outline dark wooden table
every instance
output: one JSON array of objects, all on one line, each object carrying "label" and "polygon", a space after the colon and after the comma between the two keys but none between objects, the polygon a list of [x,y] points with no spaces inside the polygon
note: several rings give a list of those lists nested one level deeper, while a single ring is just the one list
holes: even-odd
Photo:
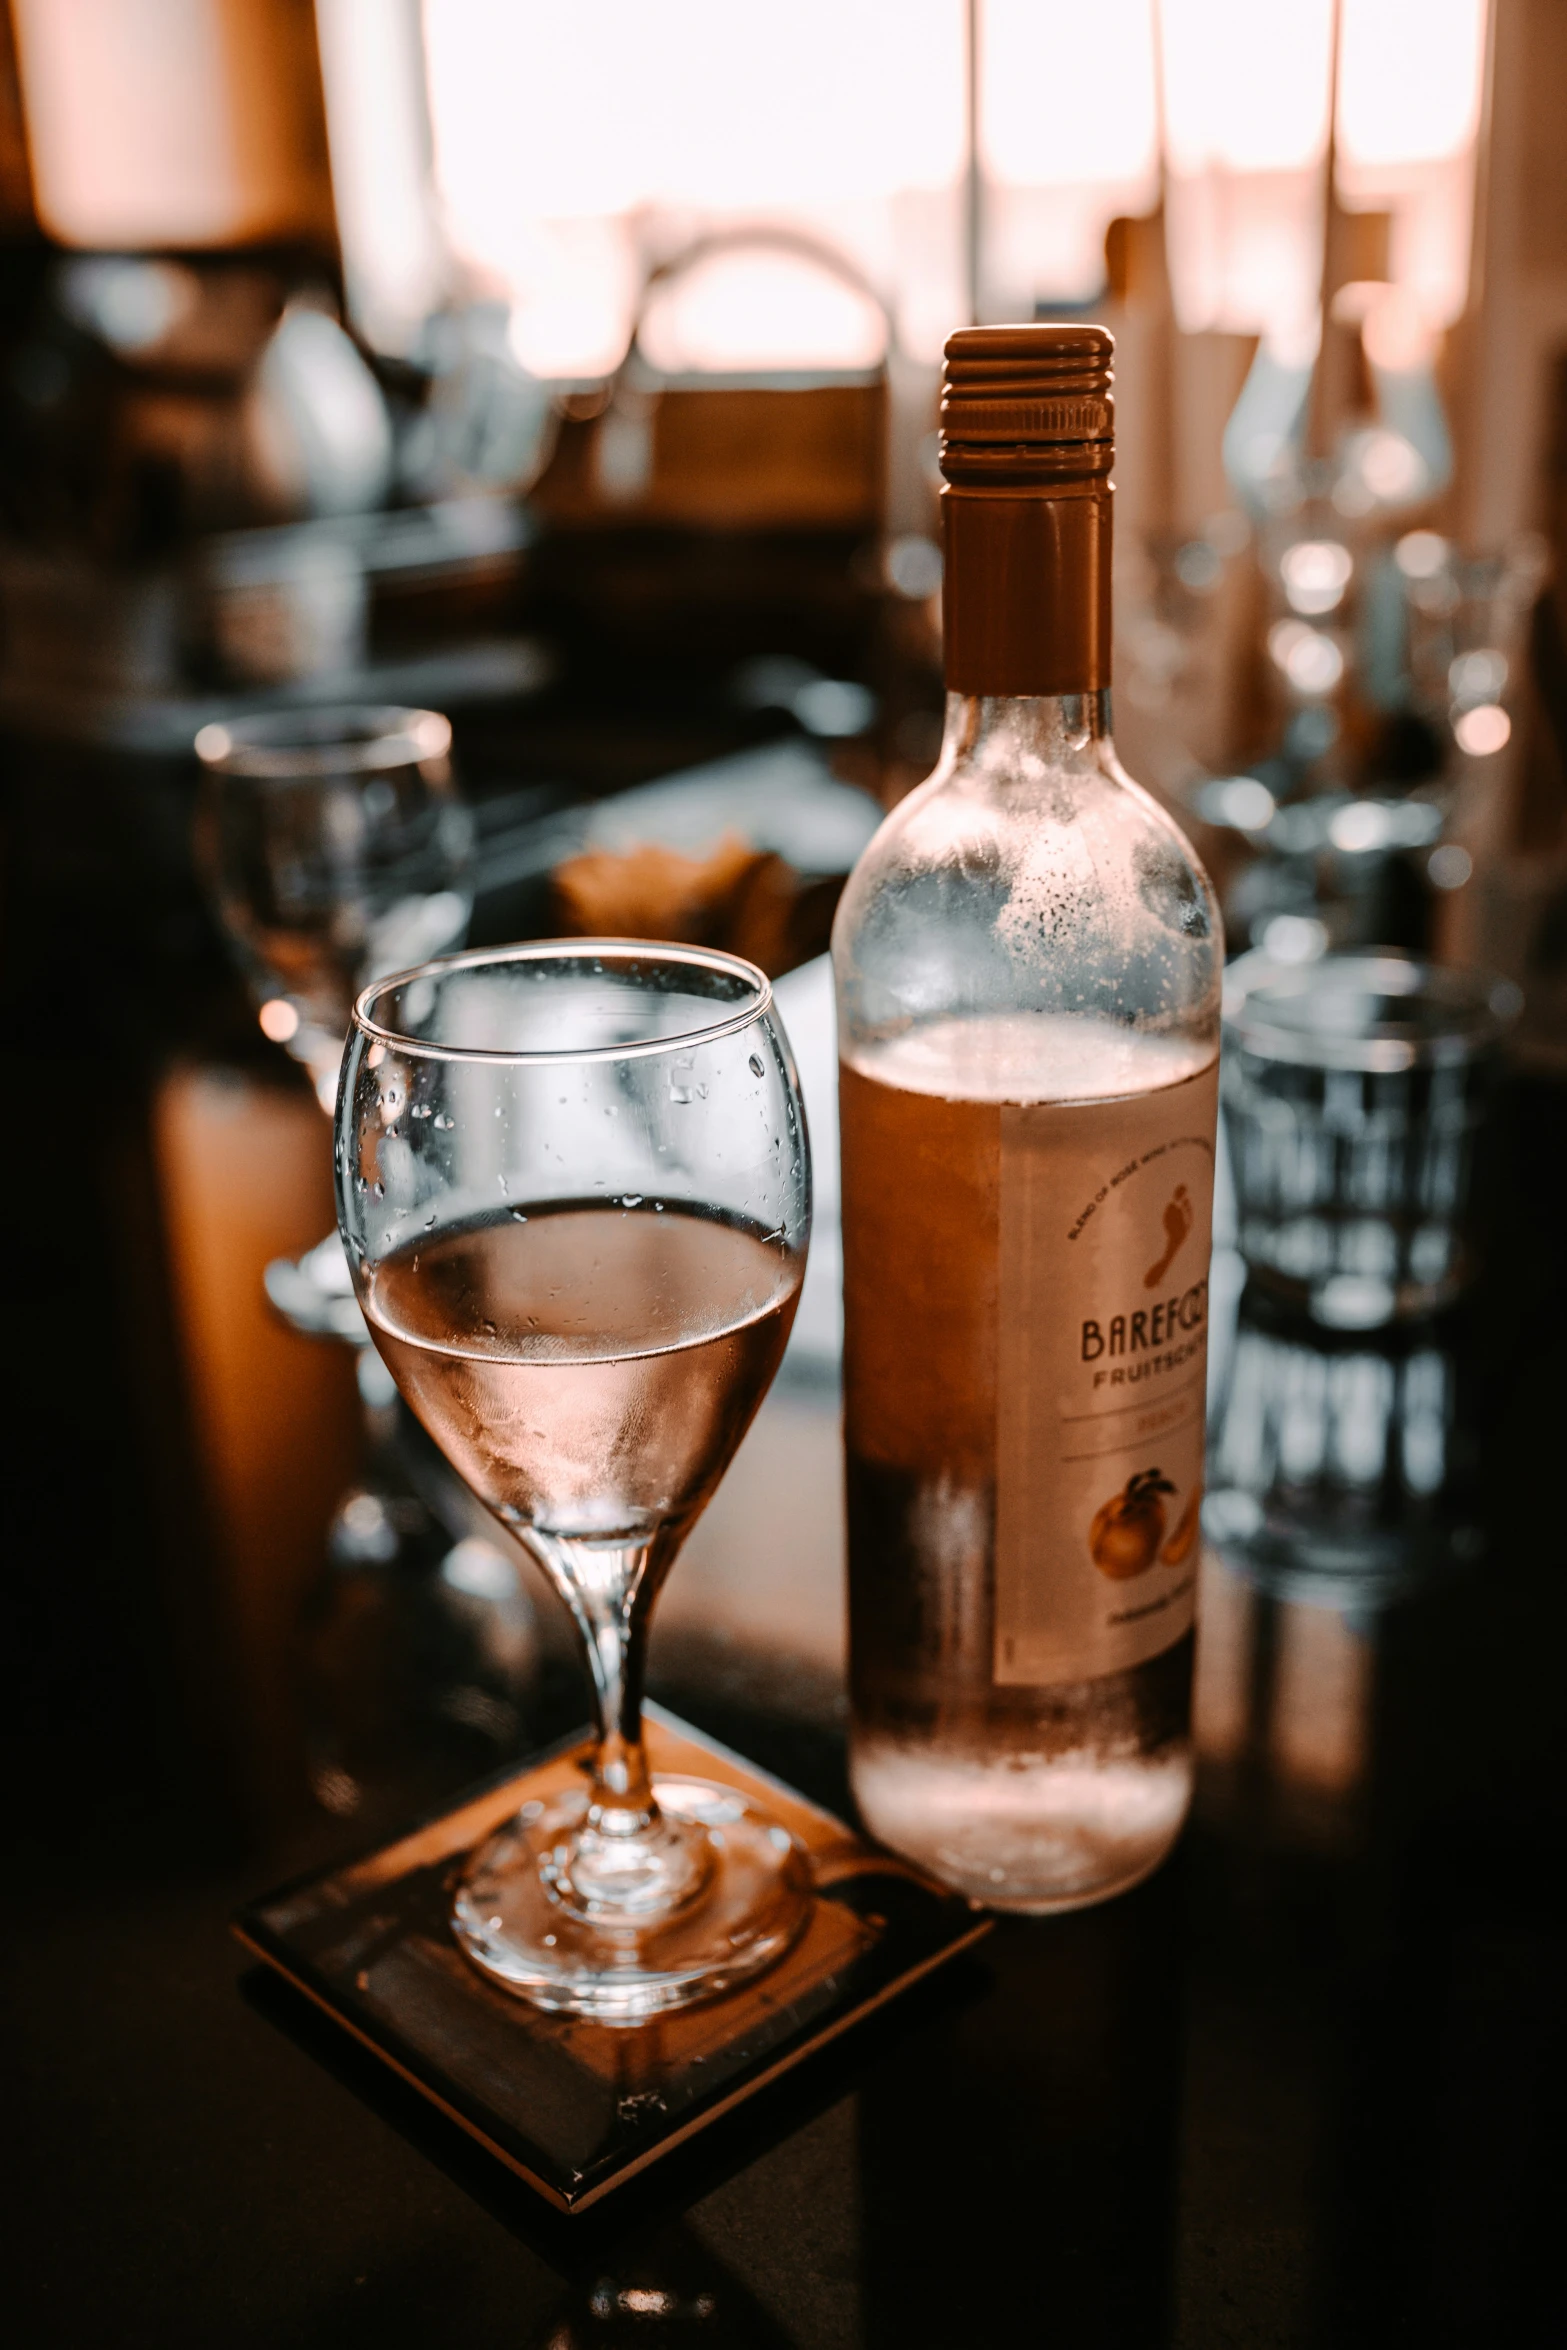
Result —
[{"label": "dark wooden table", "polygon": [[[1517,1077],[1498,1107],[1491,1268],[1475,1308],[1440,1339],[1462,1371],[1469,1515],[1486,1537],[1387,1600],[1253,1587],[1209,1561],[1198,1807],[1173,1862],[1130,1897],[1059,1921],[1003,1923],[981,1952],[654,2171],[627,2199],[565,2224],[284,1993],[257,1982],[226,1932],[238,1901],[360,1836],[301,1802],[288,1746],[287,1641],[331,1497],[353,1465],[347,1370],[245,1317],[263,1256],[314,1239],[326,1216],[309,1115],[262,1068],[124,1073],[85,933],[70,948],[81,982],[55,1018],[35,989],[6,1046],[14,1193],[6,1672],[7,2336],[22,2345],[388,2345],[396,2343],[838,2345],[1525,2345],[1567,2339],[1560,2227],[1567,1960],[1567,1087]],[[834,1399],[826,1386],[781,1388],[667,1597],[654,1683],[665,1700],[831,1804],[844,1802]],[[527,1728],[541,1743],[581,1708],[575,1682],[552,1670]]]}]

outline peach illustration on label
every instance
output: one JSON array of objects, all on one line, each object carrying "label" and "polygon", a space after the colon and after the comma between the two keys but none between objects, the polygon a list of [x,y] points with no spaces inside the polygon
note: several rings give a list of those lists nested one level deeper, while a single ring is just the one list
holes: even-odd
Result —
[{"label": "peach illustration on label", "polygon": [[1170,1566],[1177,1566],[1184,1562],[1194,1547],[1200,1528],[1201,1487],[1192,1494],[1173,1532],[1161,1551],[1161,1563]]},{"label": "peach illustration on label", "polygon": [[1155,1467],[1133,1474],[1123,1489],[1104,1503],[1094,1516],[1089,1537],[1090,1554],[1097,1569],[1113,1580],[1131,1579],[1146,1572],[1156,1564],[1167,1527],[1163,1496],[1173,1495],[1177,1488]]},{"label": "peach illustration on label", "polygon": [[1166,1244],[1163,1255],[1145,1272],[1144,1284],[1147,1289],[1155,1289],[1162,1283],[1180,1249],[1193,1228],[1195,1216],[1186,1184],[1178,1184],[1164,1210],[1163,1217]]}]

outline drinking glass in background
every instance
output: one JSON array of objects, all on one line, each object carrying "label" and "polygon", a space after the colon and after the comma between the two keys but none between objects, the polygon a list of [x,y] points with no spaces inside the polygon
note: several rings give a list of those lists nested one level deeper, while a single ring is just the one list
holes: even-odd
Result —
[{"label": "drinking glass in background", "polygon": [[[353,706],[252,716],[208,725],[195,738],[203,773],[195,826],[199,866],[257,1005],[262,1031],[307,1069],[323,1112],[332,1116],[344,1043],[356,993],[377,976],[427,960],[461,943],[472,911],[473,827],[453,780],[450,721],[436,712],[398,707]],[[267,1293],[288,1321],[312,1334],[364,1338],[335,1233],[296,1262],[282,1258],[267,1268]]]},{"label": "drinking glass in background", "polygon": [[1363,1330],[1442,1308],[1462,1293],[1475,1268],[1474,1155],[1505,1032],[1519,1009],[1518,989],[1486,975],[1434,967],[1388,949],[1339,954],[1291,965],[1257,951],[1240,957],[1225,975],[1222,1101],[1235,1193],[1239,1248],[1253,1277],[1330,1329]]},{"label": "drinking glass in background", "polygon": [[338,1110],[337,1175],[340,1227],[369,1330],[408,1405],[487,1509],[532,1552],[575,1618],[592,1676],[601,1739],[591,1775],[551,1801],[533,1801],[470,1862],[452,1914],[458,1942],[492,1980],[543,2007],[624,2023],[713,1994],[782,1954],[809,1914],[808,1866],[789,1832],[733,1791],[687,1777],[650,1777],[640,1729],[645,1648],[652,1607],[682,1541],[716,1488],[778,1367],[797,1305],[811,1221],[808,1143],[795,1068],[763,973],[723,953],[619,941],[557,941],[451,958],[368,987],[358,1000]]},{"label": "drinking glass in background", "polygon": [[1477,1375],[1450,1317],[1405,1318],[1370,1332],[1327,1329],[1294,1311],[1256,1281],[1242,1295],[1212,1409],[1203,1529],[1223,1559],[1248,1582],[1304,1604],[1380,1609],[1439,1574],[1474,1562],[1486,1543],[1478,1493],[1479,1449]]}]

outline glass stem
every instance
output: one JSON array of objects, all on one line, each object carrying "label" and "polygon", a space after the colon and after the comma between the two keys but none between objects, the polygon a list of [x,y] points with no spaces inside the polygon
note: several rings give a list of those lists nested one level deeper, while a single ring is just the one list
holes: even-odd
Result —
[{"label": "glass stem", "polygon": [[529,1539],[570,1609],[585,1645],[593,1684],[600,1742],[594,1768],[593,1800],[585,1824],[607,1838],[628,1838],[644,1834],[659,1821],[642,1738],[641,1716],[647,1632],[654,1587],[648,1576],[651,1543],[600,1543],[530,1531]]}]

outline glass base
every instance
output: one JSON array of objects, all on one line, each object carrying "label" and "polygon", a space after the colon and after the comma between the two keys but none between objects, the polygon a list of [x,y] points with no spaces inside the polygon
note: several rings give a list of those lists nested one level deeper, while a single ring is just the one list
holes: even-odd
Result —
[{"label": "glass base", "polygon": [[597,1904],[592,1918],[570,1905],[570,1844],[582,1828],[591,1798],[587,1788],[573,1789],[551,1803],[531,1802],[473,1857],[453,1905],[452,1930],[469,1960],[493,1982],[543,2009],[626,2025],[718,1995],[779,1959],[802,1931],[811,1910],[811,1878],[805,1854],[790,1832],[731,1788],[694,1778],[658,1776],[653,1788],[665,1822],[690,1852],[690,1894],[675,1907],[651,1918]]}]

